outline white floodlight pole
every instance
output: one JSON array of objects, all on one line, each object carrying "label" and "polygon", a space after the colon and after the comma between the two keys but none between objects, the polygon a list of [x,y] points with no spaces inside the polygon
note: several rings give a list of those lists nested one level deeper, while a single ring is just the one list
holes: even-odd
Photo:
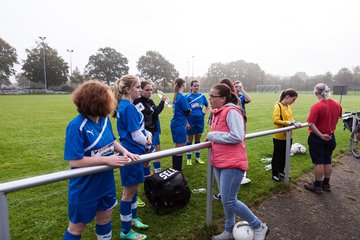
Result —
[{"label": "white floodlight pole", "polygon": [[45,45],[44,40],[47,38],[45,37],[40,37],[38,38],[42,40],[43,52],[43,59],[44,75],[44,80],[45,90],[47,90],[47,83],[46,68],[45,52]]}]

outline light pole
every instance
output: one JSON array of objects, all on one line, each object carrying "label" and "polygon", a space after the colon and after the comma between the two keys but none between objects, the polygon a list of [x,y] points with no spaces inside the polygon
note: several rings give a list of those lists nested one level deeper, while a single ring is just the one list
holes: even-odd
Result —
[{"label": "light pole", "polygon": [[44,40],[47,38],[45,37],[40,37],[38,38],[42,40],[43,52],[43,58],[44,74],[44,80],[45,90],[47,90],[47,83],[46,68],[45,52],[45,45]]},{"label": "light pole", "polygon": [[194,56],[192,56],[192,80],[194,80]]},{"label": "light pole", "polygon": [[72,52],[74,52],[74,50],[71,50],[67,49],[67,52],[69,52],[70,58],[70,78],[72,75]]},{"label": "light pole", "polygon": [[190,78],[190,72],[189,61],[187,61],[187,76],[189,80]]}]

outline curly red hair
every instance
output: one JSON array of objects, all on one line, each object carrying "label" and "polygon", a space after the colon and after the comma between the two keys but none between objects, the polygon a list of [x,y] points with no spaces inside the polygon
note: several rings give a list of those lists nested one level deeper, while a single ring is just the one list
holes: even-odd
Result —
[{"label": "curly red hair", "polygon": [[100,117],[106,117],[110,114],[115,110],[116,102],[114,97],[108,85],[104,84],[97,80],[90,80],[80,85],[72,94],[72,99],[74,103],[77,107],[77,110],[80,114],[89,116]]}]

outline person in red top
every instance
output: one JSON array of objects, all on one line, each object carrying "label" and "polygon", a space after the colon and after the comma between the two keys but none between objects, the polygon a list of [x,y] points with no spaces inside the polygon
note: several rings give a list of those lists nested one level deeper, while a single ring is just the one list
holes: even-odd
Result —
[{"label": "person in red top", "polygon": [[310,134],[308,138],[309,151],[313,164],[315,164],[314,173],[316,181],[309,184],[305,184],[304,188],[319,194],[321,194],[323,190],[327,191],[331,191],[330,183],[329,183],[332,170],[331,157],[336,145],[335,135],[334,134],[338,120],[342,115],[342,109],[340,104],[336,101],[330,98],[330,89],[325,83],[318,83],[314,88],[314,92],[319,101],[311,107],[307,120]]}]

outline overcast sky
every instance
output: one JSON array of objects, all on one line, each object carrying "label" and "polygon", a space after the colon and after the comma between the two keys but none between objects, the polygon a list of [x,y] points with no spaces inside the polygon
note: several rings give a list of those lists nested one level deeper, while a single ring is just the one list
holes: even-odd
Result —
[{"label": "overcast sky", "polygon": [[[360,64],[360,0],[222,0],[216,1],[206,0],[62,0],[0,0],[0,37],[16,48],[20,61],[26,58],[25,49],[35,47],[39,36],[45,36],[49,46],[55,49],[68,63],[70,59],[67,49],[75,50],[72,54],[72,68],[79,67],[82,73],[89,56],[95,54],[99,48],[106,47],[114,48],[128,58],[131,74],[137,73],[136,61],[149,50],[157,51],[173,64],[182,77],[194,74],[196,76],[205,74],[211,63],[218,62],[224,63],[239,60],[256,63],[267,73],[290,76],[299,71],[304,71],[309,75],[322,74],[329,71],[335,74],[342,67],[351,68]],[[20,71],[20,65],[15,68]]]}]

